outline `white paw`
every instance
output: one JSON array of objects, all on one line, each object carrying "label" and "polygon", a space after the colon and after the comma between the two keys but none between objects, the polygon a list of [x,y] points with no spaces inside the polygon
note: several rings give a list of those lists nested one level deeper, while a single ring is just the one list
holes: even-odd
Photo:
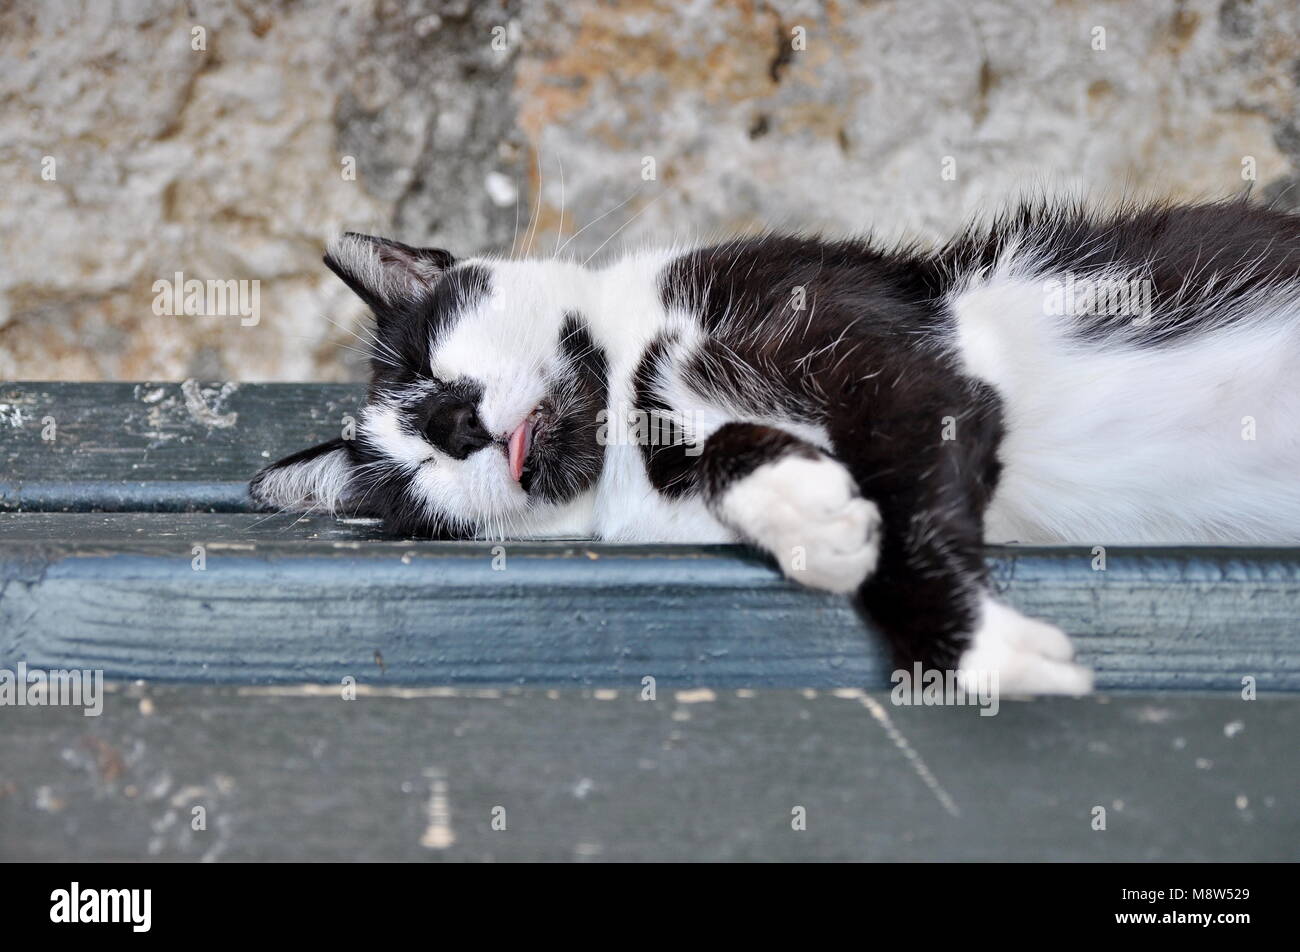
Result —
[{"label": "white paw", "polygon": [[969,689],[996,671],[998,690],[1005,693],[1082,695],[1092,691],[1094,674],[1088,668],[1072,663],[1074,652],[1069,638],[1055,626],[1029,618],[985,595],[981,603],[981,616],[970,646],[959,661],[958,679]]},{"label": "white paw", "polygon": [[723,519],[776,557],[787,577],[809,586],[838,593],[853,592],[875,568],[879,552],[880,516],[875,504],[859,496],[855,482],[843,465],[828,457],[809,458],[793,455],[761,466],[726,492],[719,505]]}]

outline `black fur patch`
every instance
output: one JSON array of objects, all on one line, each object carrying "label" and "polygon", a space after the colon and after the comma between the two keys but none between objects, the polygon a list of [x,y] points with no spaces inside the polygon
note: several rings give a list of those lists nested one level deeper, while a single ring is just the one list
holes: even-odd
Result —
[{"label": "black fur patch", "polygon": [[[830,438],[834,455],[851,471],[863,495],[877,503],[884,522],[881,557],[876,571],[860,591],[859,604],[885,633],[899,659],[951,667],[966,643],[986,571],[981,557],[983,508],[996,486],[1002,428],[997,400],[988,388],[965,376],[937,343],[950,324],[939,297],[926,287],[928,276],[911,262],[858,242],[823,242],[809,238],[765,236],[687,254],[666,269],[661,287],[665,305],[691,309],[709,331],[708,344],[683,367],[684,376],[696,390],[756,414],[822,425]],[[659,465],[679,484],[693,485],[687,459]],[[771,450],[759,443],[740,457],[760,458]],[[647,380],[664,371],[644,364]],[[653,474],[657,454],[646,457]],[[720,465],[705,448],[710,467]]]},{"label": "black fur patch", "polygon": [[1193,205],[1129,203],[1103,215],[1078,202],[1043,201],[1023,203],[998,217],[989,225],[969,229],[931,256],[917,256],[912,263],[933,297],[951,290],[954,278],[992,267],[1013,246],[1033,261],[1033,273],[1045,276],[1066,273],[1083,278],[1121,271],[1144,283],[1150,295],[1151,313],[1140,322],[1127,313],[1083,313],[1075,323],[1081,339],[1102,342],[1115,338],[1145,347],[1170,342],[1232,323],[1252,296],[1277,291],[1300,280],[1300,221],[1293,215],[1259,206],[1242,199]]},{"label": "black fur patch", "polygon": [[699,453],[692,455],[685,442],[680,420],[673,415],[673,410],[659,392],[660,377],[665,368],[669,351],[677,342],[672,336],[660,335],[648,345],[634,374],[635,410],[639,412],[640,448],[650,482],[660,493],[673,498],[694,494],[698,488],[696,484],[696,464]]},{"label": "black fur patch", "polygon": [[407,385],[431,378],[430,353],[432,343],[453,326],[460,317],[480,303],[491,292],[491,277],[487,269],[477,265],[462,265],[453,268],[426,294],[376,309],[377,333],[380,343],[375,349],[372,361],[373,377],[371,384],[372,395],[381,390]]},{"label": "black fur patch", "polygon": [[543,405],[540,428],[525,470],[529,495],[551,502],[563,502],[592,487],[603,469],[604,450],[600,443],[601,415],[608,403],[608,371],[606,354],[593,341],[588,325],[580,314],[572,312],[565,315],[559,342],[563,362],[550,381],[549,394]]},{"label": "black fur patch", "polygon": [[818,459],[820,454],[802,440],[778,428],[756,424],[730,423],[721,427],[709,437],[702,454],[699,469],[699,483],[704,494],[711,500],[717,500],[730,488],[762,466],[773,463],[792,455],[799,455],[809,459]]}]

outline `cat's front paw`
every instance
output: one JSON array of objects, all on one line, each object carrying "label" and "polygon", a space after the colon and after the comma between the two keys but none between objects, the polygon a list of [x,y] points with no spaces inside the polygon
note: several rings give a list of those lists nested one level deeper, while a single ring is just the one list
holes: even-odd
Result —
[{"label": "cat's front paw", "polygon": [[787,577],[812,587],[838,593],[851,593],[871,574],[878,560],[881,519],[875,504],[859,495],[856,484],[844,465],[826,456],[789,455],[759,467],[728,489],[720,501],[721,516],[729,523],[776,558]]},{"label": "cat's front paw", "polygon": [[958,679],[970,690],[991,673],[996,673],[998,690],[1005,693],[1083,695],[1091,692],[1093,685],[1093,671],[1073,662],[1074,650],[1069,638],[1058,627],[1027,617],[987,596],[982,599],[979,622],[968,647],[959,660]]}]

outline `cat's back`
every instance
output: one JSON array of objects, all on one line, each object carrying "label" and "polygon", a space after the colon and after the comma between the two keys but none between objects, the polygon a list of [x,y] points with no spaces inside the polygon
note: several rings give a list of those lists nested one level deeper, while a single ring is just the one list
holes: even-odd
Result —
[{"label": "cat's back", "polygon": [[1237,202],[1205,205],[1134,208],[1094,217],[1075,207],[1021,211],[984,231],[966,235],[945,249],[955,279],[945,301],[952,317],[954,349],[966,371],[991,385],[1002,399],[1007,432],[1002,452],[1005,470],[988,517],[990,538],[1029,541],[1129,542],[1300,541],[1300,259],[1300,218]]}]

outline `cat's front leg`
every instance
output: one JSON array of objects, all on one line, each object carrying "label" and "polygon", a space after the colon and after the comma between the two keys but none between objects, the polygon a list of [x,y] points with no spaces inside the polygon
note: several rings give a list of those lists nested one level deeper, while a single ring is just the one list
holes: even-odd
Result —
[{"label": "cat's front leg", "polygon": [[[719,428],[704,444],[698,471],[704,496],[715,516],[744,539],[772,554],[788,577],[815,588],[842,593],[857,592],[856,602],[887,639],[900,666],[920,662],[927,670],[956,671],[961,681],[974,688],[996,674],[998,689],[1012,693],[1084,694],[1092,689],[1092,672],[1073,662],[1073,646],[1057,627],[1025,616],[993,598],[987,586],[979,508],[973,495],[935,481],[934,473],[947,467],[922,468],[912,472],[887,460],[854,459],[860,479],[844,463],[786,431],[758,424],[732,423]],[[881,504],[862,496],[863,487]]]},{"label": "cat's front leg", "polygon": [[999,690],[1014,693],[1082,695],[1092,691],[1093,677],[1091,670],[1075,663],[1073,645],[1065,633],[1050,623],[1028,617],[984,593],[981,597],[971,638],[959,661],[958,678],[969,690],[987,682],[987,675],[996,671]]},{"label": "cat's front leg", "polygon": [[1092,690],[1092,671],[1075,663],[1073,647],[1065,633],[1051,624],[1028,617],[995,599],[989,590],[978,515],[973,498],[966,494],[935,492],[920,472],[913,476],[911,492],[896,484],[891,492],[880,495],[884,518],[879,565],[860,590],[858,603],[891,644],[896,662],[905,670],[918,662],[927,670],[953,671],[968,689],[992,682],[999,691],[1010,693],[1079,695]]},{"label": "cat's front leg", "polygon": [[842,463],[803,440],[778,428],[748,423],[730,423],[720,428],[705,442],[699,463],[702,488],[713,515],[743,538],[774,556],[788,577],[811,587],[839,593],[855,592],[876,566],[879,550],[880,515],[874,503],[862,497],[854,479]]}]

